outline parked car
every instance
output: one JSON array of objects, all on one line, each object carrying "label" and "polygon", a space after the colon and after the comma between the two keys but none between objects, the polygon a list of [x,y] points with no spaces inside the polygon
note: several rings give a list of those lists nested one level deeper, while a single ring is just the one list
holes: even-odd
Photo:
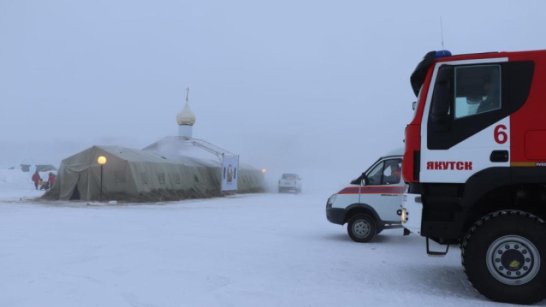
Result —
[{"label": "parked car", "polygon": [[328,221],[341,225],[348,224],[347,231],[351,239],[357,242],[369,242],[384,229],[395,228],[401,228],[401,203],[405,185],[401,178],[402,156],[402,150],[398,150],[380,158],[360,176],[352,181],[350,185],[342,189],[327,200],[326,213]]},{"label": "parked car", "polygon": [[278,183],[278,192],[281,193],[287,192],[300,193],[302,189],[302,186],[301,179],[298,174],[290,173],[283,173]]}]

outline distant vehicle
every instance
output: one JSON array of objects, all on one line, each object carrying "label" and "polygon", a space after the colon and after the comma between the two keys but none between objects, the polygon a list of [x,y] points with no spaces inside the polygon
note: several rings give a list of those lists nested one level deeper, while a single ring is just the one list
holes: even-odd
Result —
[{"label": "distant vehicle", "polygon": [[290,173],[286,173],[282,174],[281,178],[278,183],[278,192],[280,193],[291,192],[296,193],[300,193],[302,190],[302,186],[301,179],[298,174]]},{"label": "distant vehicle", "polygon": [[400,216],[402,196],[406,185],[401,179],[402,155],[402,148],[380,158],[360,176],[351,182],[351,184],[329,198],[326,207],[326,214],[328,221],[341,225],[348,223],[347,230],[349,237],[356,242],[369,242],[384,229],[395,228],[402,228]]}]

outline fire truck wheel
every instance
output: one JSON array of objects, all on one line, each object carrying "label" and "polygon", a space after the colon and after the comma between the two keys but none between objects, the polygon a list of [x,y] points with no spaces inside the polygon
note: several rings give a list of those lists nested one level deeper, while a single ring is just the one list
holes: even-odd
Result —
[{"label": "fire truck wheel", "polygon": [[368,215],[364,214],[356,214],[349,219],[347,230],[350,237],[353,241],[360,242],[368,242],[373,239],[376,234],[376,223],[374,219]]},{"label": "fire truck wheel", "polygon": [[463,240],[461,247],[462,263],[469,280],[478,291],[488,298],[496,301],[520,304],[532,304],[544,299],[546,290],[546,226],[543,220],[529,213],[515,210],[503,210],[486,215],[472,226]]}]

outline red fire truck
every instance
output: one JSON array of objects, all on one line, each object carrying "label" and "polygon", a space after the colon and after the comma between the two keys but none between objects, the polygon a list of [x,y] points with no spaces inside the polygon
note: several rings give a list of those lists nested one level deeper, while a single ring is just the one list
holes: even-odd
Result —
[{"label": "red fire truck", "polygon": [[[430,51],[417,66],[411,77],[411,85],[417,98],[414,118],[406,128],[403,176],[408,185],[403,201],[402,219],[404,227],[427,238],[427,253],[434,255],[446,254],[450,244],[460,243],[463,266],[469,280],[478,291],[492,300],[516,303],[532,303],[545,299],[546,293],[546,50],[518,52],[498,52],[458,55],[452,55],[447,51]],[[430,251],[429,239],[447,246],[441,251]]]}]

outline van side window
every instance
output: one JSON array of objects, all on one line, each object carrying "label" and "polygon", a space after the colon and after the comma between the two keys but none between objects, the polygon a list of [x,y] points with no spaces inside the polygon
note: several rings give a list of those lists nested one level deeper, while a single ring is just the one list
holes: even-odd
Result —
[{"label": "van side window", "polygon": [[384,162],[382,162],[378,164],[367,174],[368,184],[369,185],[380,185],[382,181],[383,173],[383,168]]},{"label": "van side window", "polygon": [[455,105],[454,109],[455,119],[456,119],[501,109],[501,69],[499,64],[495,65],[485,65],[461,66],[455,68]]},{"label": "van side window", "polygon": [[397,184],[401,182],[401,173],[402,159],[389,159],[383,161],[375,166],[367,175],[368,185],[382,185]]},{"label": "van side window", "polygon": [[395,184],[399,184],[401,180],[401,174],[402,160],[400,159],[393,159],[389,160],[386,160],[384,163],[385,166],[383,170],[382,183],[380,183],[384,185]]}]

